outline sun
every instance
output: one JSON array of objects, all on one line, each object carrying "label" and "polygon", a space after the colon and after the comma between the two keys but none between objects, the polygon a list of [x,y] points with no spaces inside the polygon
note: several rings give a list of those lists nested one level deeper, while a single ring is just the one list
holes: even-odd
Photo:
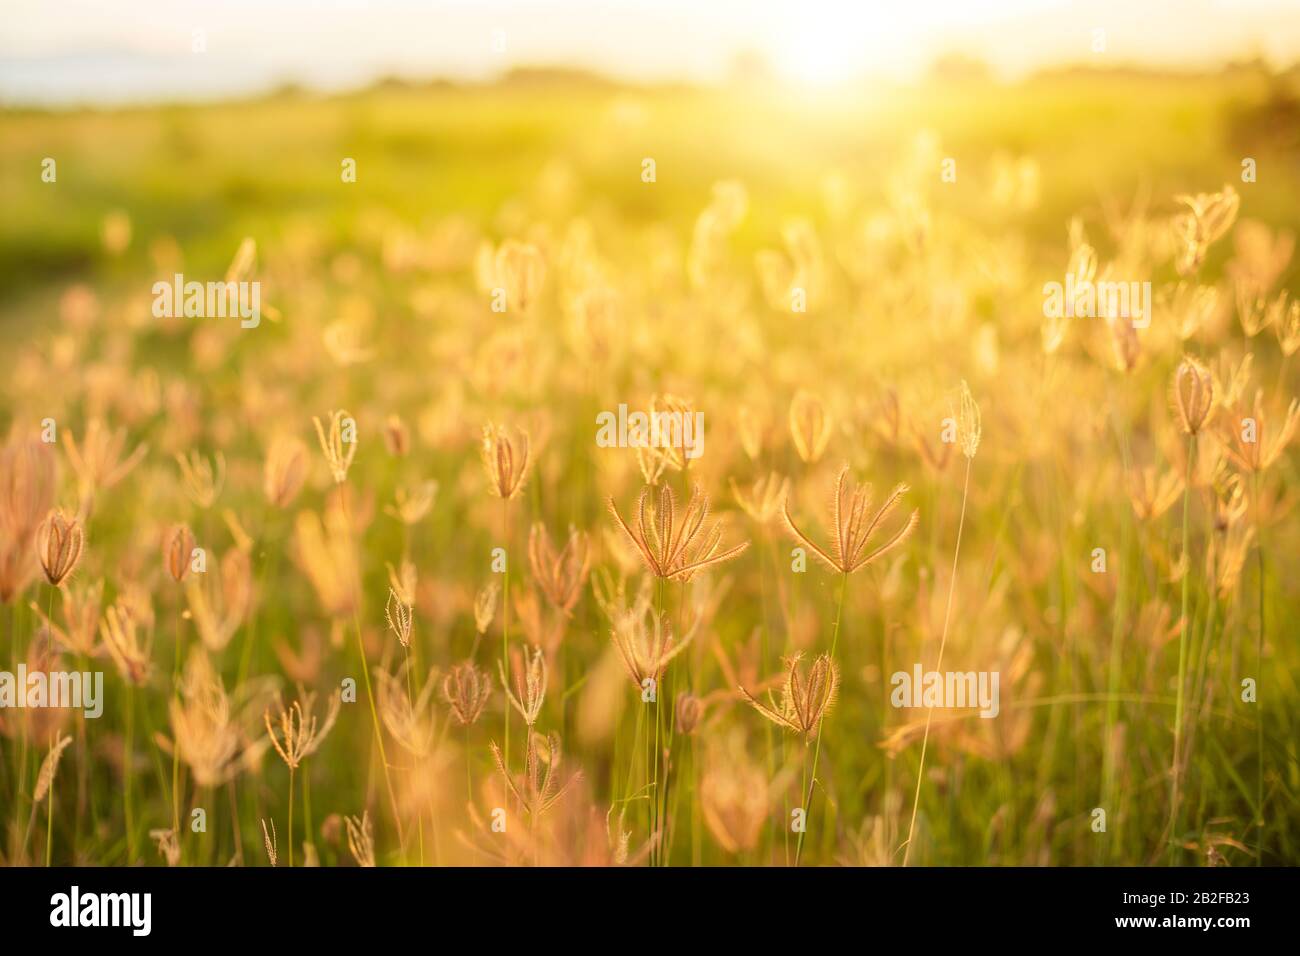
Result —
[{"label": "sun", "polygon": [[[820,88],[842,85],[881,69],[896,65],[902,38],[912,35],[926,20],[912,7],[897,8],[873,4],[847,4],[833,0],[810,0],[799,5],[772,25],[770,52],[780,74],[793,85]],[[936,12],[933,3],[925,8],[932,15]],[[936,0],[942,7],[949,0]]]},{"label": "sun", "polygon": [[806,0],[798,5],[782,6],[780,14],[772,19],[767,32],[769,53],[781,76],[794,85],[821,88],[845,84],[867,75],[892,73],[920,67],[970,30],[989,23],[1012,22],[1063,7],[1068,0],[982,0],[977,4],[966,0],[910,0],[905,4],[851,4],[838,0]]},{"label": "sun", "polygon": [[826,4],[813,4],[805,14],[774,38],[773,57],[780,75],[795,85],[823,88],[842,84],[867,71],[872,58],[872,40],[865,29],[869,18],[864,11],[850,9],[818,16],[826,8]]}]

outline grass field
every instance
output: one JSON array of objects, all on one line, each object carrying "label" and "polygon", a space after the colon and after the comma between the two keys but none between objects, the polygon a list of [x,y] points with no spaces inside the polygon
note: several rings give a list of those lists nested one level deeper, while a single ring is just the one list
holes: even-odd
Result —
[{"label": "grass field", "polygon": [[[641,865],[1294,864],[1300,861],[1295,445],[1300,276],[1290,251],[1300,207],[1299,81],[1244,67],[1209,75],[1060,72],[1012,85],[948,80],[821,100],[772,89],[634,88],[536,72],[484,87],[392,85],[338,98],[296,93],[215,105],[0,114],[0,427],[0,630],[9,671],[103,671],[103,711],[0,708],[0,857],[8,864],[636,864]],[[703,453],[602,447],[598,421],[619,408],[703,413]],[[185,280],[259,283],[261,319],[157,316],[155,283]],[[1051,320],[1043,286],[1070,281],[1151,282],[1154,314]],[[998,674],[997,716],[970,707],[895,705],[894,675],[915,669]],[[843,480],[841,535],[830,503]],[[857,481],[875,492],[853,511]]]}]

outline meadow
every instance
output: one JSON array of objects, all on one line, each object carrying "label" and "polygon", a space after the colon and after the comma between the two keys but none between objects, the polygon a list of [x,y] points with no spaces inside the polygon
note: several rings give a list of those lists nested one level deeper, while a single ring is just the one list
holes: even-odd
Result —
[{"label": "meadow", "polygon": [[[1292,865],[1300,861],[1296,521],[1300,275],[1292,254],[1300,204],[1300,78],[1245,65],[1202,76],[1068,71],[1010,84],[947,80],[826,97],[761,86],[633,88],[566,73],[524,72],[487,86],[389,84],[338,97],[294,91],[225,104],[0,113],[0,635],[9,672],[103,672],[103,712],[0,706],[0,858],[8,865]],[[261,320],[157,314],[154,284],[194,280],[259,284]],[[598,423],[622,407],[703,422],[703,446],[605,447]],[[1151,314],[1046,315],[1046,284],[1151,283]],[[996,716],[896,693],[896,674],[997,674]]]}]

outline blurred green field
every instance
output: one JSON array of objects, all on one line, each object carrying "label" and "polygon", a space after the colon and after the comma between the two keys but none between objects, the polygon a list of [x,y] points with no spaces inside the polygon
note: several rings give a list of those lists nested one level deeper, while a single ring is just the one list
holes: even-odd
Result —
[{"label": "blurred green field", "polygon": [[[958,165],[958,182],[936,197],[942,207],[977,216],[985,199],[988,162],[998,152],[1033,156],[1050,178],[1041,203],[1019,226],[1040,242],[1043,256],[1057,254],[1067,218],[1082,211],[1097,217],[1101,196],[1194,192],[1239,179],[1242,157],[1258,159],[1260,178],[1250,189],[1252,214],[1273,226],[1294,222],[1300,203],[1293,83],[1245,68],[1216,75],[1177,77],[1071,72],[1001,87],[983,82],[869,89],[851,100],[759,90],[627,89],[546,73],[488,87],[383,87],[353,95],[324,98],[296,92],[229,104],[58,113],[0,112],[0,311],[6,317],[47,307],[58,284],[69,279],[121,282],[147,268],[146,244],[137,240],[122,258],[106,255],[99,235],[104,215],[127,210],[137,237],[174,236],[195,270],[222,269],[244,235],[276,237],[305,222],[340,250],[356,240],[364,216],[380,211],[415,229],[454,212],[490,232],[507,221],[510,200],[528,196],[548,173],[571,186],[548,210],[556,222],[577,211],[635,227],[658,222],[685,232],[715,181],[737,177],[761,198],[735,238],[742,250],[766,244],[792,214],[824,219],[823,192],[828,174],[848,178],[865,202],[884,195],[888,170],[918,131],[932,130]],[[59,185],[51,190],[40,179],[41,160],[49,155],[58,161]],[[660,175],[652,192],[639,179],[640,161],[656,159]],[[357,159],[358,183],[340,184],[341,158]]]}]

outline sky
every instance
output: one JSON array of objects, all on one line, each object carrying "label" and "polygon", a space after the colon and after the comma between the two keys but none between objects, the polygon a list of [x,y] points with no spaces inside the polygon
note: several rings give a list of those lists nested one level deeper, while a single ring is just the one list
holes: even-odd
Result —
[{"label": "sky", "polygon": [[[287,82],[324,90],[352,89],[384,76],[486,81],[516,66],[577,66],[631,81],[721,82],[740,54],[758,53],[785,82],[813,87],[849,83],[865,77],[907,80],[942,54],[958,50],[981,58],[1009,79],[1043,67],[1078,63],[1197,68],[1258,54],[1281,66],[1300,60],[1300,0],[712,0],[4,0],[0,24],[0,101],[11,104],[110,103],[208,99],[258,92]],[[1101,29],[1105,50],[1093,50]]]}]

